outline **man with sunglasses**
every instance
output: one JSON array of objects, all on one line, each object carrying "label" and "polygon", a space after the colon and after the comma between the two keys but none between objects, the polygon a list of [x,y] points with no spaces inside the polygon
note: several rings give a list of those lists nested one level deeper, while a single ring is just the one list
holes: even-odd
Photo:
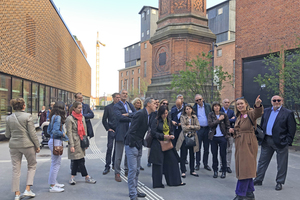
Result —
[{"label": "man with sunglasses", "polygon": [[261,145],[261,152],[258,164],[257,171],[257,176],[254,181],[254,185],[261,185],[265,175],[267,169],[275,150],[277,157],[277,168],[276,185],[275,190],[281,190],[286,178],[288,165],[288,147],[292,144],[296,129],[296,123],[293,111],[287,109],[282,106],[283,102],[282,97],[276,95],[271,98],[272,107],[265,109],[261,121],[261,126],[264,131],[265,135]]},{"label": "man with sunglasses", "polygon": [[211,109],[211,105],[203,101],[203,97],[199,94],[196,94],[195,99],[195,103],[193,107],[194,110],[198,118],[199,123],[201,128],[197,132],[197,134],[199,142],[199,146],[200,152],[199,150],[196,154],[196,163],[195,170],[199,170],[200,166],[201,153],[201,145],[203,141],[204,152],[203,153],[203,157],[202,161],[204,165],[204,169],[211,171],[211,169],[208,165],[209,146],[210,142],[208,138],[208,134],[210,129],[208,125],[208,114],[212,111]]}]

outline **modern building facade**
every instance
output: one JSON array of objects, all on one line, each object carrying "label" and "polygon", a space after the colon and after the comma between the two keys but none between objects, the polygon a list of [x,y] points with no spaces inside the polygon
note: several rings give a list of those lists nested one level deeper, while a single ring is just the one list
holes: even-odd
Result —
[{"label": "modern building facade", "polygon": [[270,99],[262,86],[252,80],[259,74],[264,74],[268,71],[264,62],[264,58],[271,53],[284,53],[284,50],[291,50],[297,48],[297,38],[300,34],[300,25],[297,23],[300,19],[300,2],[297,0],[288,0],[290,1],[280,0],[273,1],[265,0],[254,0],[250,1],[236,1],[236,46],[235,87],[235,96],[237,97],[244,96],[249,102],[253,103],[257,95],[261,95],[261,98],[265,106],[271,105]]},{"label": "modern building facade", "polygon": [[141,21],[140,42],[131,45],[125,48],[125,68],[119,70],[119,90],[124,89],[128,90],[130,94],[130,98],[137,97],[144,97],[147,90],[147,86],[151,83],[152,71],[152,46],[149,41],[155,32],[157,28],[158,13],[158,9],[150,6],[144,6],[139,13]]},{"label": "modern building facade", "polygon": [[5,117],[13,112],[9,102],[13,98],[23,97],[26,102],[26,111],[32,114],[34,120],[37,121],[37,116],[38,112],[44,105],[48,108],[50,102],[61,100],[67,103],[72,103],[74,100],[74,94],[81,91],[84,96],[84,101],[89,104],[89,98],[91,95],[91,68],[83,52],[79,47],[55,6],[52,0],[17,0],[2,2],[0,9],[1,16],[0,21],[0,37],[1,41],[0,50],[0,96],[1,100],[0,105],[0,113],[1,117],[0,128],[0,132],[5,130]]}]

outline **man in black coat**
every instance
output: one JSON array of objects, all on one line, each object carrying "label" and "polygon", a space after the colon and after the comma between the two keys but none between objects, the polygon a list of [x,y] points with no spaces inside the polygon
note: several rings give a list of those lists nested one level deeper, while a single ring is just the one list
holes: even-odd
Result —
[{"label": "man in black coat", "polygon": [[197,132],[197,134],[199,142],[199,149],[200,151],[196,153],[196,163],[195,170],[199,170],[200,166],[201,154],[201,145],[203,141],[204,152],[203,153],[203,157],[202,162],[203,160],[204,167],[206,170],[211,171],[211,169],[208,165],[209,147],[210,142],[208,138],[208,134],[210,129],[208,125],[208,114],[212,111],[211,108],[210,104],[204,102],[203,98],[200,94],[196,94],[195,97],[195,103],[193,107],[193,111],[194,110],[199,122],[201,128]]},{"label": "man in black coat", "polygon": [[135,200],[139,197],[144,197],[147,195],[137,191],[138,175],[139,175],[143,144],[145,134],[149,127],[151,119],[150,118],[150,114],[156,110],[155,102],[153,98],[146,98],[144,105],[144,109],[140,110],[134,115],[129,129],[126,134],[125,139],[125,149],[127,157],[129,171],[128,174],[128,180],[129,196],[131,200]]},{"label": "man in black coat", "polygon": [[[126,101],[128,96],[128,92],[126,90],[122,90],[120,93],[121,99],[119,102],[114,105],[113,109],[115,116],[117,127],[116,126],[115,151],[115,160],[114,164],[115,172],[115,179],[117,182],[121,182],[120,171],[121,173],[121,163],[123,154],[124,146],[124,141],[125,135],[129,128],[131,123],[132,118],[136,112],[136,110],[132,104]],[[125,163],[124,161],[125,169],[125,176],[127,176],[128,172],[127,161],[126,154],[125,157]]]},{"label": "man in black coat", "polygon": [[104,112],[102,119],[102,123],[108,133],[107,142],[106,161],[105,170],[104,168],[103,175],[109,173],[110,169],[110,165],[112,161],[112,165],[114,169],[114,163],[115,153],[113,153],[113,157],[111,157],[113,146],[114,141],[115,139],[116,133],[115,133],[117,124],[116,126],[115,118],[113,110],[113,106],[120,101],[120,95],[119,93],[115,93],[111,96],[113,97],[113,102],[105,107]]},{"label": "man in black coat", "polygon": [[173,140],[172,141],[174,147],[175,147],[180,133],[181,133],[182,129],[180,121],[180,117],[182,113],[184,108],[183,101],[181,99],[177,99],[176,101],[175,108],[174,106],[171,110],[171,118],[173,126],[174,133],[175,139]]},{"label": "man in black coat", "polygon": [[265,135],[261,145],[261,152],[258,164],[257,171],[257,176],[254,181],[254,185],[262,185],[262,182],[271,159],[275,151],[277,155],[277,168],[276,185],[275,190],[281,190],[286,178],[288,165],[288,147],[292,144],[296,130],[296,122],[292,111],[287,109],[282,106],[283,100],[280,96],[276,95],[271,98],[272,107],[265,109],[261,121],[261,126],[264,131]]}]

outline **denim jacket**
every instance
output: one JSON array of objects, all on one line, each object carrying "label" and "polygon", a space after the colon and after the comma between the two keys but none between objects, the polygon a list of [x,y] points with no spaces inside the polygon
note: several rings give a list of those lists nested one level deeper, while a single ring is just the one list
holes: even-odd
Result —
[{"label": "denim jacket", "polygon": [[54,139],[59,139],[63,141],[68,141],[68,138],[66,134],[65,135],[63,138],[64,131],[63,128],[61,132],[60,128],[61,122],[61,117],[58,115],[53,115],[51,119],[51,122],[48,127],[47,131],[50,136],[50,138],[53,138],[54,135]]}]

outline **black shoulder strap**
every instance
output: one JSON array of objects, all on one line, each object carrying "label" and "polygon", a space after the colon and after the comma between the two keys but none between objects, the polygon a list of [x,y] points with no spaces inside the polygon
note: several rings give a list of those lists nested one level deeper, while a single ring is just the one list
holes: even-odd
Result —
[{"label": "black shoulder strap", "polygon": [[249,115],[247,114],[248,117],[253,127],[253,128],[255,132],[255,127]]}]

